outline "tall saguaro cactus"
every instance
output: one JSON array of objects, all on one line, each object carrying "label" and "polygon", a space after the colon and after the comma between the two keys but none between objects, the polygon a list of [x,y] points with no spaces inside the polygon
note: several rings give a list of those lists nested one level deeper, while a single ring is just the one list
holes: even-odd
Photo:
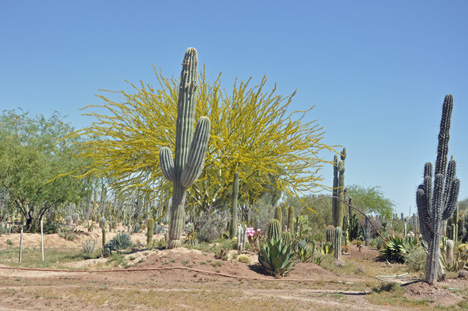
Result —
[{"label": "tall saguaro cactus", "polygon": [[210,128],[210,120],[206,117],[199,118],[194,134],[193,132],[195,117],[196,98],[198,85],[198,58],[196,48],[188,48],[185,54],[181,76],[179,94],[177,107],[178,111],[176,125],[175,164],[169,147],[162,147],[159,154],[160,160],[160,167],[166,179],[173,183],[173,192],[169,232],[169,239],[168,248],[176,248],[181,246],[180,238],[182,233],[185,214],[185,203],[187,190],[200,175],[204,164],[206,150],[209,138]]},{"label": "tall saguaro cactus", "polygon": [[442,117],[438,139],[438,146],[435,173],[433,177],[433,168],[430,162],[426,163],[424,169],[424,181],[418,188],[416,197],[420,224],[420,230],[424,239],[428,244],[428,253],[425,271],[425,280],[433,286],[437,281],[442,225],[442,221],[448,219],[453,213],[456,208],[458,198],[460,183],[459,179],[455,177],[456,173],[456,162],[452,159],[447,162],[449,135],[453,105],[453,99],[452,95],[446,95],[443,105]]}]

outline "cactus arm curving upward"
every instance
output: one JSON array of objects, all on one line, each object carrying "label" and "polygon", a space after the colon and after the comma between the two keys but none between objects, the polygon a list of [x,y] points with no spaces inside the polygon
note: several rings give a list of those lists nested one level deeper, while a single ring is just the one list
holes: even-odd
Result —
[{"label": "cactus arm curving upward", "polygon": [[208,142],[210,135],[210,122],[209,118],[205,117],[201,117],[198,122],[196,128],[194,136],[188,153],[187,162],[182,173],[181,179],[181,183],[184,188],[189,188],[193,183],[200,175],[202,171],[204,163]]},{"label": "cactus arm curving upward", "polygon": [[175,181],[175,171],[174,164],[172,156],[172,153],[169,148],[163,146],[160,150],[159,154],[160,162],[160,167],[163,174],[168,181],[173,182]]}]

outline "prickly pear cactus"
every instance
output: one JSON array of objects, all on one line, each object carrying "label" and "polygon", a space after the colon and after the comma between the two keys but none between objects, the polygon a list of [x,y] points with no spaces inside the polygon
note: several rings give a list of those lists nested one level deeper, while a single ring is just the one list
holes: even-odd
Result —
[{"label": "prickly pear cactus", "polygon": [[196,49],[192,48],[188,48],[185,54],[181,76],[178,102],[177,106],[178,114],[176,124],[176,135],[175,162],[173,159],[171,150],[167,147],[161,147],[159,155],[160,159],[160,167],[165,178],[169,181],[173,183],[173,192],[169,232],[169,240],[168,247],[169,249],[181,247],[181,236],[184,225],[185,211],[185,205],[187,190],[200,175],[204,165],[205,155],[210,133],[210,120],[206,117],[201,117],[196,126],[195,133],[193,133],[195,118],[196,99],[198,84],[198,58]]},{"label": "prickly pear cactus", "polygon": [[434,285],[437,281],[439,262],[440,245],[442,226],[442,221],[451,217],[457,205],[460,183],[459,179],[456,176],[456,162],[452,159],[448,162],[448,153],[449,133],[451,121],[451,116],[453,108],[453,99],[452,95],[447,95],[444,100],[440,130],[438,138],[438,147],[435,171],[433,171],[432,163],[426,162],[424,169],[424,181],[418,188],[416,197],[420,224],[420,230],[424,239],[428,244],[428,253],[425,271],[425,279],[429,284]]}]

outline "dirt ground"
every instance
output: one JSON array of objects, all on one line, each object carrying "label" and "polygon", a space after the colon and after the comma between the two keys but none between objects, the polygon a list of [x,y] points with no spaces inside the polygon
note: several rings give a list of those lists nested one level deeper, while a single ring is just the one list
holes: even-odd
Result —
[{"label": "dirt ground", "polygon": [[[231,259],[224,261],[214,258],[214,254],[183,248],[174,250],[140,249],[125,255],[130,266],[125,269],[106,265],[108,258],[94,259],[69,263],[67,267],[81,271],[49,271],[45,269],[21,270],[0,264],[0,310],[187,310],[272,310],[403,310],[420,310],[415,301],[419,300],[430,310],[433,306],[459,308],[457,304],[465,298],[454,293],[454,290],[468,290],[468,279],[451,279],[432,287],[423,282],[417,282],[417,276],[409,275],[393,280],[404,283],[404,297],[414,302],[405,306],[368,298],[372,295],[372,287],[380,283],[377,279],[364,273],[370,264],[386,266],[384,262],[376,263],[378,251],[363,247],[360,252],[355,246],[351,246],[349,255],[344,257],[347,262],[355,261],[358,272],[350,274],[327,270],[314,263],[298,263],[288,275],[279,279],[263,274],[258,267],[256,253],[246,252],[252,261],[248,264]],[[83,232],[73,241],[68,241],[55,234],[45,236],[46,249],[50,247],[81,249],[81,242],[90,239],[100,240],[100,232]],[[23,247],[40,247],[40,234],[24,234]],[[0,235],[0,250],[5,249],[10,241],[18,246],[20,234]],[[144,242],[146,238],[144,234],[133,234],[131,240]],[[109,240],[116,233],[108,233]]]}]

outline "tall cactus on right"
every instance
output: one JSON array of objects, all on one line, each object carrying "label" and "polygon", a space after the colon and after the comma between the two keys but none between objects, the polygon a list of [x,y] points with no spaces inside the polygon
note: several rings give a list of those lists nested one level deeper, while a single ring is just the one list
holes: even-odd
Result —
[{"label": "tall cactus on right", "polygon": [[425,271],[425,279],[429,284],[433,285],[437,282],[442,225],[442,221],[448,219],[453,213],[456,208],[460,185],[459,179],[455,177],[456,173],[456,163],[452,158],[447,165],[449,134],[453,104],[453,99],[452,95],[446,95],[444,100],[439,134],[438,139],[438,146],[435,172],[433,177],[433,168],[430,162],[426,163],[424,169],[424,181],[418,188],[416,197],[420,224],[420,230],[424,239],[428,244],[428,253]]},{"label": "tall cactus on right", "polygon": [[167,147],[161,147],[159,154],[161,171],[167,180],[173,183],[173,191],[169,231],[169,240],[168,247],[169,249],[181,247],[181,237],[184,224],[185,212],[185,205],[187,190],[200,175],[204,164],[206,150],[210,134],[210,121],[208,117],[202,117],[199,119],[194,133],[195,114],[197,90],[198,86],[198,58],[196,48],[188,48],[185,54],[182,68],[177,107],[176,135],[175,154],[175,162],[173,159],[171,150]]}]

